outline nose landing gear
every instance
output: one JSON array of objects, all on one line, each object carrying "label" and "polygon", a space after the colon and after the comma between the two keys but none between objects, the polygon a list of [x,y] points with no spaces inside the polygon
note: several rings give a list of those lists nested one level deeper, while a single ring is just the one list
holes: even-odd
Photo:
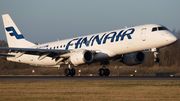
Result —
[{"label": "nose landing gear", "polygon": [[159,62],[161,60],[157,57],[158,53],[158,52],[154,52],[154,62]]},{"label": "nose landing gear", "polygon": [[151,52],[154,52],[154,62],[159,62],[161,60],[157,57],[158,53],[158,49],[154,48],[153,49],[152,47]]}]

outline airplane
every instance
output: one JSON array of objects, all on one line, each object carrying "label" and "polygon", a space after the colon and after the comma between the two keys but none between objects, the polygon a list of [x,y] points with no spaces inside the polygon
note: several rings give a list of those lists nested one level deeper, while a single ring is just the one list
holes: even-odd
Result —
[{"label": "airplane", "polygon": [[109,76],[110,70],[104,66],[109,64],[109,60],[114,60],[112,61],[119,60],[123,63],[130,66],[135,65],[142,64],[145,60],[145,56],[144,52],[154,52],[154,61],[159,63],[159,58],[156,56],[161,48],[172,44],[176,42],[178,38],[172,31],[168,30],[165,26],[158,24],[149,24],[137,26],[121,29],[110,31],[89,35],[72,38],[46,43],[40,44],[36,44],[26,40],[13,21],[9,15],[9,14],[2,15],[4,25],[4,29],[7,37],[8,47],[0,47],[1,50],[9,50],[9,53],[0,53],[0,55],[9,61],[24,63],[36,66],[55,67],[60,67],[60,65],[67,65],[67,67],[64,71],[64,76],[74,76],[76,72],[74,68],[71,68],[71,65],[77,66],[83,64],[90,64],[94,63],[99,62],[103,67],[99,69],[99,76]]}]

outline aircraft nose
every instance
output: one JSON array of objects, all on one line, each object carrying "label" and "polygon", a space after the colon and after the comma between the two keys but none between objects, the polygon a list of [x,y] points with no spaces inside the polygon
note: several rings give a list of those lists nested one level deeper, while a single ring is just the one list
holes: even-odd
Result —
[{"label": "aircraft nose", "polygon": [[168,33],[170,34],[168,38],[168,41],[172,42],[172,43],[177,41],[178,39],[177,35],[173,33]]}]

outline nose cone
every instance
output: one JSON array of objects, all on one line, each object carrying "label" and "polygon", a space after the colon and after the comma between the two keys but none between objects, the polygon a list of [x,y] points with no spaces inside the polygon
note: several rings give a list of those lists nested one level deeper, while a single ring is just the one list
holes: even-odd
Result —
[{"label": "nose cone", "polygon": [[164,38],[168,44],[171,44],[177,41],[178,39],[177,35],[170,31],[168,32],[165,34],[164,33]]},{"label": "nose cone", "polygon": [[170,45],[171,44],[175,43],[178,39],[177,35],[170,31],[165,34],[163,34],[164,36],[165,41],[166,39],[166,44]]},{"label": "nose cone", "polygon": [[169,41],[173,43],[177,41],[178,39],[177,35],[173,33],[170,33]]}]

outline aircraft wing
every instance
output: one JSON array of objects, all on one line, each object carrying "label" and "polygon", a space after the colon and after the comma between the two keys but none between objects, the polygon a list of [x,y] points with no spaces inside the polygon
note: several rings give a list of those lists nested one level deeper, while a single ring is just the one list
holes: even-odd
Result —
[{"label": "aircraft wing", "polygon": [[13,55],[6,53],[0,53],[0,56],[11,57],[15,57],[15,55]]},{"label": "aircraft wing", "polygon": [[[0,47],[0,49],[5,50],[10,50],[8,51],[18,53],[22,55],[24,54],[39,55],[39,56],[44,55],[51,57],[54,57],[58,55],[58,56],[63,55],[67,57],[69,56],[65,55],[66,54],[70,53],[70,51],[68,50],[60,50],[46,49],[42,49],[28,48],[19,48],[5,47]],[[13,55],[2,53],[0,53],[0,56],[13,56]]]}]

